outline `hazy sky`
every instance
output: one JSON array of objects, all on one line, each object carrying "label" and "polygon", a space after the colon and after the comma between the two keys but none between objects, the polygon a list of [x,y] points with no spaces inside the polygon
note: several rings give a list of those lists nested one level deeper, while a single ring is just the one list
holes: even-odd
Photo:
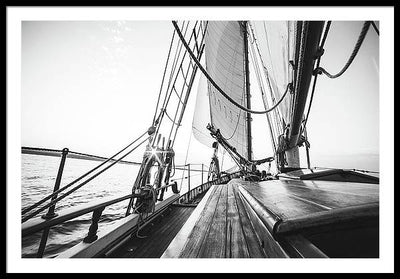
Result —
[{"label": "hazy sky", "polygon": [[[114,153],[148,128],[151,123],[173,27],[171,21],[23,21],[22,25],[21,128],[21,145],[28,146],[61,149],[65,146],[74,151],[107,156]],[[308,124],[308,133],[311,146],[311,156],[313,165],[329,166],[326,155],[346,154],[355,162],[359,162],[360,154],[375,162],[370,168],[377,170],[379,149],[379,38],[371,27],[357,57],[347,72],[340,78],[332,80],[324,76],[319,77]],[[350,55],[362,26],[362,21],[348,22],[333,22],[326,42],[325,53],[320,64],[331,72],[339,71]],[[253,115],[253,135],[255,159],[272,155],[265,116]],[[175,148],[180,158],[184,158],[189,140],[193,109],[197,91],[194,87]],[[211,150],[199,144],[192,136],[190,148],[194,161],[211,157]],[[263,109],[262,103],[256,93],[257,82],[253,82],[253,108]],[[140,159],[142,155],[140,151],[135,158]]]}]

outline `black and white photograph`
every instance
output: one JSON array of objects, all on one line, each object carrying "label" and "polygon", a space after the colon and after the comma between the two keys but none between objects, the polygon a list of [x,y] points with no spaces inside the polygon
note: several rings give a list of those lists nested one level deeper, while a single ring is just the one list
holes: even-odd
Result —
[{"label": "black and white photograph", "polygon": [[394,272],[393,136],[394,54],[394,7],[389,7],[72,7],[42,7],[7,7],[7,272],[93,272],[97,273],[176,272],[266,272]]}]

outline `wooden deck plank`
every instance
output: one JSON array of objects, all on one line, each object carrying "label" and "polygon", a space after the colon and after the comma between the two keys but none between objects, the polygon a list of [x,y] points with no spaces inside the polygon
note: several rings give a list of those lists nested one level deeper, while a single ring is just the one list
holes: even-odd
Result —
[{"label": "wooden deck plank", "polygon": [[[255,258],[274,257],[288,257],[287,253],[275,237],[277,233],[283,234],[312,225],[323,225],[327,222],[337,223],[345,219],[340,213],[344,209],[348,209],[349,213],[360,214],[360,210],[352,212],[353,209],[368,207],[371,210],[362,215],[363,220],[367,219],[376,214],[379,204],[379,185],[349,182],[282,180],[274,180],[259,182],[250,182],[239,179],[234,179],[225,185],[218,185],[211,188],[201,203],[201,208],[196,209],[196,216],[190,217],[190,224],[186,223],[184,228],[178,234],[175,246],[171,244],[168,248],[169,253],[164,253],[163,257],[204,258],[215,258],[230,257],[234,258],[247,257]],[[272,218],[272,226],[264,219],[263,210]]]},{"label": "wooden deck plank", "polygon": [[218,202],[212,220],[210,220],[211,225],[207,231],[205,231],[205,236],[200,249],[198,257],[203,258],[225,258],[227,227],[227,209],[227,185],[221,185],[221,190],[219,196]]},{"label": "wooden deck plank", "polygon": [[228,183],[227,188],[227,233],[226,257],[231,258],[249,258],[249,253],[243,231],[238,208],[235,193],[234,185]]},{"label": "wooden deck plank", "polygon": [[238,214],[241,226],[245,239],[247,250],[250,258],[265,258],[266,256],[260,245],[260,241],[255,233],[255,232],[245,208],[237,190],[237,186],[233,184],[232,186],[234,190],[235,199],[237,207],[238,212],[236,213]]},{"label": "wooden deck plank", "polygon": [[215,191],[218,188],[214,186],[209,188],[206,192],[204,197],[194,209],[194,210],[183,226],[169,245],[161,257],[164,258],[177,258],[181,257],[181,254],[185,247],[188,241],[188,237],[191,233],[195,225],[197,224],[198,220],[203,213],[204,208],[209,205],[211,199],[211,195],[214,195]]},{"label": "wooden deck plank", "polygon": [[211,188],[213,192],[210,194],[206,205],[205,206],[193,228],[181,252],[179,257],[186,258],[194,258],[198,257],[199,252],[201,248],[203,240],[204,240],[212,224],[212,222],[217,206],[220,196],[222,190],[225,185],[215,185]]}]

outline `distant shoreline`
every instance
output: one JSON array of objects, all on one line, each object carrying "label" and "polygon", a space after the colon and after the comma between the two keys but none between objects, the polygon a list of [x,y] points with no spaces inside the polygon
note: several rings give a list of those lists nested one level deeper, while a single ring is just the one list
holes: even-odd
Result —
[{"label": "distant shoreline", "polygon": [[[56,150],[40,148],[26,147],[22,147],[21,150],[22,154],[40,155],[47,156],[57,157],[61,157],[62,151],[63,150]],[[69,158],[80,159],[94,161],[104,161],[109,159],[104,157],[93,155],[75,152],[70,151],[67,156]],[[120,163],[134,165],[140,165],[140,163],[122,160],[118,162]],[[110,161],[116,161],[115,159],[111,159]]]}]

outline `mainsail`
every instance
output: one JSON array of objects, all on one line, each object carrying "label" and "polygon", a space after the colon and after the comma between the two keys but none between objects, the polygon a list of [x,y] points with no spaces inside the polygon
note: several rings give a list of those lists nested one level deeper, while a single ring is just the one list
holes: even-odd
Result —
[{"label": "mainsail", "polygon": [[[211,77],[218,85],[226,93],[236,102],[245,106],[246,102],[245,93],[245,82],[244,33],[241,23],[237,21],[209,21],[205,39],[205,47],[206,67],[207,71]],[[245,158],[248,158],[247,145],[247,140],[246,113],[234,105],[228,100],[208,81],[207,87],[210,115],[210,123],[215,130],[219,130],[224,140],[235,149],[238,154]],[[197,127],[194,120],[194,134],[200,135],[195,129],[204,130],[205,127]],[[199,140],[203,143],[208,144],[205,140]],[[200,92],[197,94],[204,94],[204,92]]]}]

